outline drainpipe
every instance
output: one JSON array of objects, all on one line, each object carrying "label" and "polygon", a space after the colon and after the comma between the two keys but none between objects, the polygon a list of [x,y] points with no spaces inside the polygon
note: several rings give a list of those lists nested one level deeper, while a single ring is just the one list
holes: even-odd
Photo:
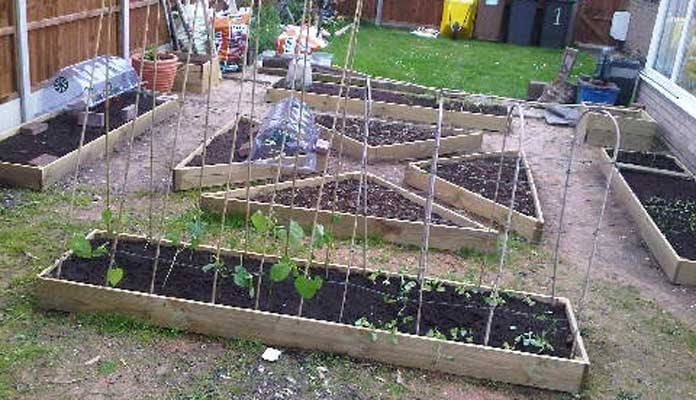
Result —
[{"label": "drainpipe", "polygon": [[22,122],[26,122],[31,118],[32,114],[30,110],[31,81],[30,74],[27,15],[26,0],[14,0],[15,22],[15,45],[17,61],[16,66],[16,70],[17,80],[16,85],[20,97],[21,117]]}]

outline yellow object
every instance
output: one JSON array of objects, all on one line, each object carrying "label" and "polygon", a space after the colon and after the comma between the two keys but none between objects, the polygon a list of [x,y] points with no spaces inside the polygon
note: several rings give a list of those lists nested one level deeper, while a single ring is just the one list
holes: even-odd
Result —
[{"label": "yellow object", "polygon": [[[443,15],[440,30],[441,35],[450,36],[456,35],[457,38],[471,38],[473,34],[474,24],[477,6],[477,0],[445,0],[444,4]],[[460,30],[456,33],[457,28]]]}]

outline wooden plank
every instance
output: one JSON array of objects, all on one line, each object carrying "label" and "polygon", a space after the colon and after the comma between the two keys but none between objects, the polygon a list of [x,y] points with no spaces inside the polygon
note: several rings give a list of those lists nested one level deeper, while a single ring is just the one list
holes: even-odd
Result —
[{"label": "wooden plank", "polygon": [[[187,300],[61,280],[51,277],[52,271],[69,256],[69,251],[39,275],[36,292],[39,304],[42,308],[84,313],[104,312],[127,314],[157,325],[213,336],[259,340],[270,345],[340,353],[354,357],[405,366],[561,391],[580,392],[590,364],[579,331],[574,328],[578,356],[574,359],[566,359],[463,343],[453,342],[401,333],[394,334],[377,331],[377,340],[373,340],[372,330],[360,327],[293,316]],[[571,328],[576,325],[570,302],[564,298],[557,298],[565,307]],[[553,300],[543,295],[510,291],[516,295],[529,296],[537,301],[549,303]],[[346,267],[330,263],[329,267],[345,273]],[[225,249],[222,254],[238,257],[240,253]],[[146,240],[142,237],[128,236],[123,240]],[[261,258],[258,254],[246,253],[247,257]],[[449,285],[466,286],[460,283],[446,281]],[[274,262],[276,257],[266,256],[268,262]],[[212,247],[202,246],[203,250],[216,251]],[[306,265],[306,261],[297,259],[298,265]],[[99,236],[95,231],[89,237]]]},{"label": "wooden plank", "polygon": [[[431,247],[444,250],[459,250],[463,248],[477,249],[486,252],[496,251],[497,232],[469,219],[462,215],[438,205],[434,205],[433,212],[461,226],[455,226],[434,224],[431,228]],[[385,240],[393,243],[416,246],[421,244],[423,225],[422,221],[409,221],[367,216],[368,234],[381,236]],[[320,210],[318,214],[318,223],[331,227],[332,233],[338,238],[351,238],[354,214],[336,212],[339,222],[332,221],[330,210]],[[291,218],[306,227],[312,227],[315,210],[301,207],[291,207],[275,204],[274,213],[281,223],[287,223]],[[228,214],[244,214],[246,209],[246,188],[241,188],[228,192]],[[381,185],[393,190],[417,204],[425,206],[425,199],[374,175],[367,174],[371,184]],[[217,212],[222,212],[225,199],[225,191],[215,193],[203,193],[200,207]],[[268,212],[270,204],[252,200],[257,196],[270,193],[274,190],[274,185],[262,185],[250,188],[250,202],[252,213],[258,210]],[[322,177],[298,179],[295,187],[315,187],[319,185]],[[359,179],[360,172],[353,172],[325,178],[328,183],[336,180]],[[293,182],[284,182],[277,185],[277,190],[290,189]],[[363,222],[362,217],[358,217],[361,225]]]},{"label": "wooden plank", "polygon": [[[380,102],[372,102],[372,115],[376,117],[418,122],[433,123],[437,120],[437,109],[417,106]],[[506,128],[507,118],[503,116],[446,110],[443,114],[443,123],[448,125],[498,131],[502,131]],[[309,92],[304,94],[304,101],[313,108],[325,112],[335,112],[338,103],[341,110],[345,110],[349,114],[361,115],[364,111],[364,100],[350,98],[345,101],[337,96],[318,94]],[[297,94],[288,89],[274,88],[268,88],[265,98],[267,102],[275,102]]]},{"label": "wooden plank", "polygon": [[[384,161],[415,160],[431,157],[435,144],[434,138],[416,141],[374,146],[368,144],[367,155],[367,160],[370,164]],[[483,131],[477,131],[473,132],[465,129],[442,127],[449,134],[441,139],[440,155],[459,153],[466,153],[480,150],[483,142]],[[333,140],[333,148],[338,151],[342,146],[344,154],[356,159],[362,159],[363,143],[346,135],[335,133]],[[330,140],[331,132],[329,128],[319,125],[322,132],[322,138]],[[415,125],[404,121],[393,121],[383,121],[381,122],[395,123],[407,125]]]},{"label": "wooden plank", "polygon": [[[24,187],[39,190],[44,189],[72,172],[77,164],[77,149],[44,166],[37,166],[0,162],[0,182],[17,187]],[[81,151],[80,160],[82,164],[95,160],[104,155],[106,136],[102,136],[84,145]],[[176,101],[169,101],[156,107],[154,111],[155,123],[160,122],[178,112],[178,105]],[[133,128],[131,122],[109,132],[109,151],[113,150],[116,144],[128,136]],[[134,136],[138,136],[151,127],[153,111],[149,111],[135,120]],[[0,134],[0,141],[20,132],[21,126]],[[48,119],[56,114],[50,114],[36,119],[30,122],[41,121]]]},{"label": "wooden plank", "polygon": [[[658,127],[656,122],[648,113],[643,110],[637,109],[623,109],[616,107],[611,107],[606,109],[617,118],[622,135],[621,146],[621,150],[628,150],[647,151],[652,148],[657,133]],[[616,143],[616,137],[614,125],[610,118],[600,113],[590,112],[580,123],[577,128],[587,144],[592,146],[605,147],[614,147]]]},{"label": "wooden plank", "polygon": [[654,221],[630,187],[628,183],[618,170],[611,163],[611,159],[603,150],[601,154],[602,162],[599,169],[608,177],[610,171],[614,168],[614,177],[611,184],[612,193],[625,208],[638,227],[639,232],[656,260],[672,283],[688,285],[696,285],[696,261],[683,258],[676,251]]},{"label": "wooden plank", "polygon": [[[479,194],[436,176],[435,189],[435,198],[457,208],[465,210],[487,220],[491,220],[500,225],[504,225],[509,211],[509,207],[495,202]],[[534,200],[536,217],[528,216],[514,209],[512,216],[512,230],[528,240],[540,243],[543,232],[544,220],[532,172],[523,154],[524,164]],[[430,161],[425,161],[408,164],[404,180],[406,184],[424,191],[428,188],[429,173],[426,168]],[[439,163],[443,164],[454,163],[489,157],[500,157],[500,153],[483,153],[440,159]],[[510,156],[517,156],[517,151],[505,152]]]}]

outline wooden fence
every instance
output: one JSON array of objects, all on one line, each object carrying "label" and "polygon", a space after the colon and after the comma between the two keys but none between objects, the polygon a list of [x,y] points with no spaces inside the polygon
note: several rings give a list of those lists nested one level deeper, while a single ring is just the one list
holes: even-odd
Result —
[{"label": "wooden fence", "polygon": [[[102,10],[102,0],[26,0],[29,66],[31,87],[35,88],[63,67],[94,57],[95,43],[101,14],[111,10],[110,16],[105,16],[99,53],[120,55],[123,37],[119,23],[121,2],[128,0],[103,0],[107,6]],[[18,93],[17,65],[14,0],[0,0],[0,103],[16,98]],[[141,46],[145,28],[149,24],[149,42],[154,44],[157,21],[157,0],[146,0],[140,1],[130,0],[129,48],[134,51]],[[159,22],[159,44],[170,41],[163,12]],[[153,5],[149,22],[145,21],[147,4]],[[110,39],[108,33],[111,29]]]},{"label": "wooden fence", "polygon": [[[439,26],[442,16],[444,0],[382,0],[382,18],[381,22],[390,25],[426,25]],[[362,18],[368,20],[373,20],[377,19],[379,0],[363,0]],[[338,5],[339,14],[353,16],[355,9],[357,0],[339,0]]]}]

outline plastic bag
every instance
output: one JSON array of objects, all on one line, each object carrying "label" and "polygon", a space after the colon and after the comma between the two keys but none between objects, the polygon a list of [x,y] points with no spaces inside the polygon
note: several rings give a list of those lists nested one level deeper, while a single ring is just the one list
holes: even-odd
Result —
[{"label": "plastic bag", "polygon": [[299,154],[307,157],[301,157],[297,167],[305,171],[309,170],[314,171],[316,167],[316,145],[319,138],[319,131],[315,125],[314,116],[308,106],[295,97],[290,97],[275,103],[269,111],[254,141],[255,146],[251,155],[251,161],[258,163],[278,165],[278,158],[283,148],[283,162],[282,167],[293,167],[295,162],[295,155]]},{"label": "plastic bag", "polygon": [[[38,92],[39,114],[70,108],[82,108],[86,105],[93,107],[105,101],[107,97],[112,97],[129,91],[137,87],[140,81],[136,72],[129,61],[119,57],[111,56],[99,56],[62,69]],[[90,92],[90,81],[92,81],[92,89]],[[107,80],[107,64],[108,66],[108,83]]]}]

